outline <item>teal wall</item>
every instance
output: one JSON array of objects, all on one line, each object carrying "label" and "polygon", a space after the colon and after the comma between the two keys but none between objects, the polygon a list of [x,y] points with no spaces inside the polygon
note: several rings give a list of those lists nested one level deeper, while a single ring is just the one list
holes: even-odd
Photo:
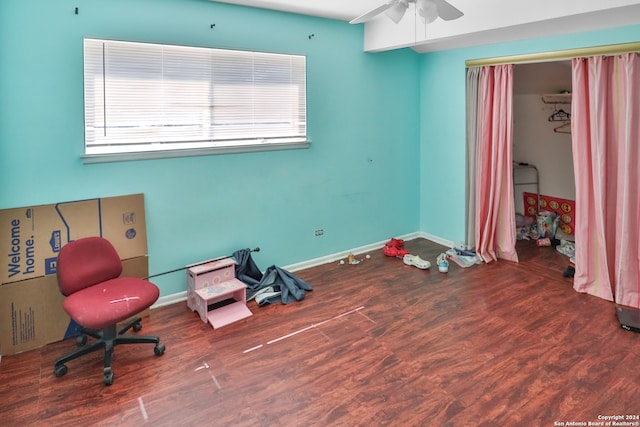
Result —
[{"label": "teal wall", "polygon": [[[344,22],[196,0],[1,0],[0,5],[0,209],[134,193],[145,193],[151,275],[204,259],[229,254],[239,248],[260,246],[263,251],[253,256],[260,268],[293,264],[420,230],[451,241],[464,240],[465,108],[465,60],[634,41],[639,40],[640,26],[417,55],[409,49],[373,54],[364,53],[362,28]],[[89,37],[268,51],[307,55],[308,76],[308,131],[313,142],[310,149],[94,164],[81,163],[83,148],[82,38]],[[185,290],[184,272],[155,278],[165,296]],[[324,237],[314,237],[314,229],[324,228]]]},{"label": "teal wall", "polygon": [[[375,55],[364,53],[362,28],[348,23],[199,0],[1,0],[0,9],[0,209],[134,193],[145,193],[150,273],[160,273],[204,259],[229,254],[238,249],[259,246],[262,250],[253,257],[263,270],[271,265],[286,266],[419,230],[418,97],[419,55],[409,49]],[[94,164],[83,164],[83,89],[82,40],[90,37],[267,51],[307,55],[308,79],[308,131],[313,145],[308,149]],[[184,271],[155,278],[163,296],[186,290]],[[314,230],[324,228],[324,237],[314,237]]]},{"label": "teal wall", "polygon": [[465,106],[466,60],[545,52],[621,43],[640,41],[640,25],[607,30],[522,41],[443,51],[421,55],[420,64],[420,204],[419,230],[455,242],[465,240],[465,144],[466,130]]}]

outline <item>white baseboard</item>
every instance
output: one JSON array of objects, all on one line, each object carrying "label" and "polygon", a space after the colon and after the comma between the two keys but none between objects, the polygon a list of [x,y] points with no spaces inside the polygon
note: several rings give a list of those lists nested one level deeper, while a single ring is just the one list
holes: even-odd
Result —
[{"label": "white baseboard", "polygon": [[149,308],[153,309],[173,304],[187,300],[187,291],[183,291],[178,293],[173,294],[159,297],[155,304],[154,304]]},{"label": "white baseboard", "polygon": [[[388,240],[386,240],[358,247],[321,257],[298,263],[292,264],[282,267],[285,270],[293,272],[329,263],[338,261],[347,257],[350,253],[357,254],[361,254],[381,249]],[[455,246],[454,242],[439,237],[428,233],[420,232],[416,232],[396,237],[407,241],[418,238],[423,238],[450,248]],[[187,300],[187,292],[183,291],[175,294],[160,297],[155,304],[151,306],[151,310],[157,308],[181,302]]]},{"label": "white baseboard", "polygon": [[[293,272],[313,267],[332,262],[338,261],[347,257],[349,253],[358,254],[362,254],[376,250],[381,249],[388,240],[384,240],[375,243],[354,248],[329,255],[290,265],[283,267],[286,270]],[[445,240],[420,232],[415,232],[395,237],[405,240],[412,240],[418,238],[424,238],[444,245],[448,245]]]},{"label": "white baseboard", "polygon": [[457,243],[431,234],[422,232],[417,232],[417,237],[423,238],[438,244],[451,248],[455,247],[456,244]]}]

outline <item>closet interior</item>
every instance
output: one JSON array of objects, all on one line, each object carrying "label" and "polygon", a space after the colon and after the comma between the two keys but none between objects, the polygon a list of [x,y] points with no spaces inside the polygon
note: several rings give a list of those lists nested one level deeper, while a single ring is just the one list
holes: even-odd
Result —
[{"label": "closet interior", "polygon": [[513,86],[513,175],[516,221],[518,228],[518,239],[540,240],[544,237],[561,241],[563,248],[570,252],[574,236],[575,184],[572,153],[571,126],[571,60],[518,64],[514,65]]}]

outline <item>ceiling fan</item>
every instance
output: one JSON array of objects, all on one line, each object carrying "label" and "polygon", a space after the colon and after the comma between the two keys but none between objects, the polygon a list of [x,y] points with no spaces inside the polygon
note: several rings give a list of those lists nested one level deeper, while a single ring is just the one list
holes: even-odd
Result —
[{"label": "ceiling fan", "polygon": [[444,20],[453,20],[461,17],[464,14],[445,0],[391,0],[386,3],[377,7],[350,21],[350,24],[354,24],[363,23],[371,20],[381,13],[386,12],[386,15],[397,24],[403,17],[410,3],[414,3],[418,14],[424,23],[432,23],[438,16]]}]

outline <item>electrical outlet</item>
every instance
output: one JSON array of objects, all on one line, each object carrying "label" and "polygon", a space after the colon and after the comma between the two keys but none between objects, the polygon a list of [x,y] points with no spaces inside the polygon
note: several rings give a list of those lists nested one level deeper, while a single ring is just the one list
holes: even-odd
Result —
[{"label": "electrical outlet", "polygon": [[315,235],[316,236],[322,236],[324,234],[324,230],[322,229],[317,229],[317,231],[316,229],[314,233]]}]

